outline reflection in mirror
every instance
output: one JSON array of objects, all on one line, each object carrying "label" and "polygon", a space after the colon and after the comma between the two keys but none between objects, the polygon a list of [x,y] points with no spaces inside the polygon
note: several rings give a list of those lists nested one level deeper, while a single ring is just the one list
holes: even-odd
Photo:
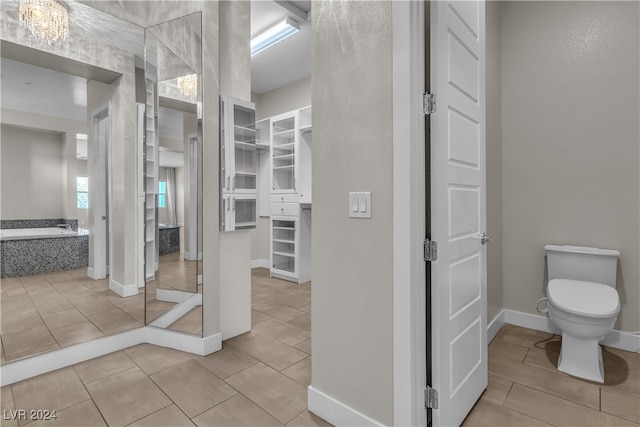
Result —
[{"label": "reflection in mirror", "polygon": [[201,276],[201,204],[201,154],[202,150],[201,107],[201,14],[198,13],[147,28],[145,34],[146,123],[145,128],[145,217],[146,323],[150,325],[198,335],[202,335],[202,288],[199,284]]},{"label": "reflection in mirror", "polygon": [[[144,300],[142,294],[123,298],[109,288],[108,266],[110,237],[108,216],[110,201],[108,197],[110,165],[107,156],[110,132],[109,115],[117,111],[108,107],[114,93],[119,91],[123,73],[135,71],[135,57],[143,58],[143,29],[76,2],[68,2],[72,27],[68,38],[50,46],[45,42],[33,43],[30,33],[19,26],[17,14],[18,1],[2,1],[1,122],[1,254],[1,309],[2,363],[84,342],[144,325]],[[95,209],[101,201],[104,209],[104,235],[96,236]],[[104,256],[103,275],[98,275],[96,251],[99,245]],[[122,65],[127,60],[127,68],[110,68],[114,64]],[[98,179],[99,169],[103,175]]]}]

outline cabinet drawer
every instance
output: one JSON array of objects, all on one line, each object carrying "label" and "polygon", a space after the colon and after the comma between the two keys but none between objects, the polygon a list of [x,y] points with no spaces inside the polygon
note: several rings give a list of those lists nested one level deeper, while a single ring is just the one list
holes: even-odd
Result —
[{"label": "cabinet drawer", "polygon": [[273,203],[298,203],[299,201],[299,194],[295,193],[291,193],[293,194],[271,194],[270,197],[270,202]]},{"label": "cabinet drawer", "polygon": [[299,204],[295,203],[270,203],[270,215],[275,216],[299,216]]}]

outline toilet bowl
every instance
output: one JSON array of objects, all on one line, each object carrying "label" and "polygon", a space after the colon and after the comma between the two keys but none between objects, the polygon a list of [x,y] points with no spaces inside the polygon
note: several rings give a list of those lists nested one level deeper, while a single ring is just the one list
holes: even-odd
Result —
[{"label": "toilet bowl", "polygon": [[562,345],[561,352],[558,362],[558,369],[570,375],[601,383],[605,382],[601,347],[597,343],[612,330],[620,310],[619,299],[616,290],[609,286],[597,283],[572,280],[568,279],[552,279],[547,286],[548,309],[551,320],[562,332]]},{"label": "toilet bowl", "polygon": [[619,297],[615,288],[616,282],[617,260],[620,255],[618,251],[584,247],[546,245],[549,280],[546,290],[549,316],[552,321],[562,332],[561,351],[557,367],[561,371],[574,376],[600,383],[604,383],[604,372],[600,342],[613,328],[620,309]]}]

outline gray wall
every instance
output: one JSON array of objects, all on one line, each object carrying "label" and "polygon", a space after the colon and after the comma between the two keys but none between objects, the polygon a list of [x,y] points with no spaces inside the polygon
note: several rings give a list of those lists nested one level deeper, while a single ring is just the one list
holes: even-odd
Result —
[{"label": "gray wall", "polygon": [[501,46],[500,3],[496,1],[488,1],[486,6],[486,148],[487,234],[491,236],[491,241],[487,248],[487,322],[492,320],[503,310],[502,249],[503,244],[502,231],[502,183],[502,141],[501,76]]},{"label": "gray wall", "polygon": [[[312,385],[316,389],[385,425],[393,424],[392,295],[392,97],[392,28],[391,1],[347,2],[315,1],[313,7],[312,88],[314,129],[313,180],[312,268],[314,273],[312,294],[313,338]],[[372,191],[372,219],[348,219],[348,191]]]},{"label": "gray wall", "polygon": [[639,19],[638,2],[502,2],[502,153],[504,252],[503,256],[504,304],[507,309],[533,313],[536,300],[543,296],[546,283],[544,244],[569,244],[619,249],[622,253],[618,275],[618,286],[622,307],[616,329],[637,331],[640,327],[639,306],[640,215],[639,160]]},{"label": "gray wall", "polygon": [[3,125],[1,127],[1,163],[2,219],[44,219],[65,218],[63,198],[63,191],[66,180],[63,169],[63,142],[60,134]]}]

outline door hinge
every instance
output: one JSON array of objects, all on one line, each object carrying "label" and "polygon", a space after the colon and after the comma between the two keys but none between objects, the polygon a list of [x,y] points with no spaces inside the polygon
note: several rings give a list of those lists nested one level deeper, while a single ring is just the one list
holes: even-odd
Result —
[{"label": "door hinge", "polygon": [[424,94],[423,95],[423,113],[426,115],[430,115],[436,112],[436,105],[435,94],[430,93],[426,93]]},{"label": "door hinge", "polygon": [[428,385],[424,392],[425,394],[425,409],[438,409],[438,393],[436,390],[429,386]]},{"label": "door hinge", "polygon": [[424,261],[436,261],[437,259],[437,243],[434,241],[428,239],[423,242]]}]

